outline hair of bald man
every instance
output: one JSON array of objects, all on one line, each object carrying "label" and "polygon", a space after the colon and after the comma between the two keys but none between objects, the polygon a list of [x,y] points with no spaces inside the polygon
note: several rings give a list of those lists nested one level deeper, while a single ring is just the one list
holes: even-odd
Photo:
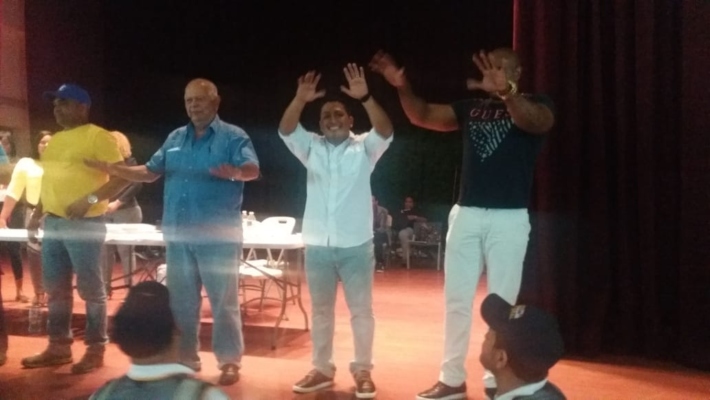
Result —
[{"label": "hair of bald man", "polygon": [[519,57],[513,49],[504,47],[494,49],[491,53],[497,56],[504,58],[510,63],[511,63],[511,67],[516,68],[521,66]]},{"label": "hair of bald man", "polygon": [[187,86],[198,85],[207,89],[208,95],[212,98],[219,97],[217,86],[212,82],[206,79],[202,78],[197,78],[190,81]]}]

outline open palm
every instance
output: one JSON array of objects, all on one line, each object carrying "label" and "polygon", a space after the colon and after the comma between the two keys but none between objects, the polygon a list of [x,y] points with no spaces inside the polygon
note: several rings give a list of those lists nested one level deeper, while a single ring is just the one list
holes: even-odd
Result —
[{"label": "open palm", "polygon": [[310,102],[319,98],[323,97],[325,94],[325,90],[317,91],[317,86],[322,76],[314,71],[309,71],[304,75],[298,78],[298,86],[296,94],[297,98],[305,102]]},{"label": "open palm", "polygon": [[486,54],[482,51],[478,54],[474,54],[472,58],[474,63],[482,73],[482,80],[477,80],[469,79],[467,82],[467,87],[472,90],[479,89],[491,93],[505,91],[508,87],[508,79],[505,72],[501,66],[496,66],[491,54]]},{"label": "open palm", "polygon": [[369,65],[372,71],[381,74],[393,87],[403,87],[406,83],[406,78],[404,72],[404,68],[398,68],[392,56],[380,50],[373,57]]},{"label": "open palm", "polygon": [[355,99],[361,99],[367,95],[369,90],[366,82],[363,68],[353,63],[349,63],[343,70],[349,87],[341,86],[341,90],[349,96]]}]

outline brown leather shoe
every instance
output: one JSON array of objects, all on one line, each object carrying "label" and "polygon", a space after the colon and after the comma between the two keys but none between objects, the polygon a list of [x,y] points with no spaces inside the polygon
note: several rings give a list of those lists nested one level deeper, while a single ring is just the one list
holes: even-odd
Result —
[{"label": "brown leather shoe", "polygon": [[309,393],[329,387],[333,386],[334,382],[332,377],[326,376],[317,370],[313,369],[303,378],[296,383],[293,387],[293,391],[297,393]]},{"label": "brown leather shoe", "polygon": [[355,380],[356,386],[356,390],[355,394],[357,399],[371,399],[375,398],[376,394],[376,388],[374,383],[371,377],[370,371],[365,370],[361,370],[352,375]]},{"label": "brown leather shoe", "polygon": [[442,382],[438,382],[429,389],[418,394],[415,400],[461,400],[466,399],[466,386],[465,382],[461,385],[457,387],[452,387],[447,385]]},{"label": "brown leather shoe", "polygon": [[41,353],[21,359],[21,364],[26,368],[37,368],[60,365],[71,363],[73,361],[71,353],[71,348],[68,346],[61,346],[51,345]]}]

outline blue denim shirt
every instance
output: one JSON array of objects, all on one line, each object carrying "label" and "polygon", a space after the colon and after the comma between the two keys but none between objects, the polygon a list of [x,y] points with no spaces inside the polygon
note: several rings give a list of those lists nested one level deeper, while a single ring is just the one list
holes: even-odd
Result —
[{"label": "blue denim shirt", "polygon": [[250,138],[242,128],[223,122],[216,116],[202,137],[196,140],[194,127],[191,123],[172,132],[161,147],[145,165],[153,173],[165,175],[164,204],[162,228],[167,241],[209,242],[241,242],[241,208],[244,182],[226,180],[210,174],[209,170],[223,164],[230,164],[238,167],[248,163],[258,164],[258,160]]}]

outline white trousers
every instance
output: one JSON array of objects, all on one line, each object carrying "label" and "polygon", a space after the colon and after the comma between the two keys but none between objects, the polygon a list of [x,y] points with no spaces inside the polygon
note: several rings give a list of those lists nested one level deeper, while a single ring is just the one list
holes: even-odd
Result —
[{"label": "white trousers", "polygon": [[449,226],[445,256],[445,332],[444,355],[439,380],[447,385],[457,387],[464,383],[466,379],[465,363],[468,351],[471,329],[473,300],[482,270],[486,265],[488,284],[488,292],[497,294],[511,304],[515,304],[521,284],[522,270],[530,232],[530,225],[527,209],[488,209],[455,205],[449,215]]}]

